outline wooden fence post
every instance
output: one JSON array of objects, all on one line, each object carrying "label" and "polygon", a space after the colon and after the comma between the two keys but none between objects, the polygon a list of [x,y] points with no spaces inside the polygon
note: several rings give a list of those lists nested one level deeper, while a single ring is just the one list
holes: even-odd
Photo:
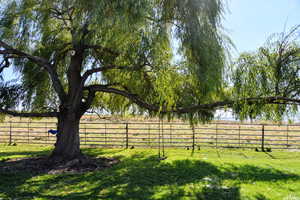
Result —
[{"label": "wooden fence post", "polygon": [[265,129],[264,131],[265,126],[263,125],[262,125],[262,131],[261,144],[261,151],[265,152],[264,151],[264,147],[265,135]]}]

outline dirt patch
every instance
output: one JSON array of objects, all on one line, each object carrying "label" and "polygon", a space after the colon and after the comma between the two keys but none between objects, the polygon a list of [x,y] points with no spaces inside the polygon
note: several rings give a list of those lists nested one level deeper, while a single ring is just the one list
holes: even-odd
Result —
[{"label": "dirt patch", "polygon": [[120,162],[117,158],[104,158],[106,157],[93,158],[85,157],[84,159],[80,158],[81,159],[75,159],[67,161],[61,161],[57,160],[49,159],[49,157],[32,157],[30,158],[20,158],[5,160],[0,163],[0,173],[8,173],[27,172],[37,174],[44,173],[51,174],[74,173],[81,173],[99,170],[101,170],[112,167],[114,165]]}]

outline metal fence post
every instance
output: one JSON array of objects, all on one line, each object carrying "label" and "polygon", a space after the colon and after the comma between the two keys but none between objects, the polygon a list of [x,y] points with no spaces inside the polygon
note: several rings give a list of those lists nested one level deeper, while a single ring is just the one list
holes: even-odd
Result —
[{"label": "metal fence post", "polygon": [[29,145],[30,142],[30,138],[29,140],[30,136],[30,132],[29,128],[30,124],[29,126],[30,121],[27,122],[27,126],[28,132],[27,131],[28,135],[27,141]]},{"label": "metal fence post", "polygon": [[170,146],[173,146],[172,139],[172,123],[170,123],[169,133],[170,135]]},{"label": "metal fence post", "polygon": [[125,126],[126,130],[126,149],[128,149],[129,142],[128,131],[128,123],[126,123],[126,128]]},{"label": "metal fence post", "polygon": [[218,148],[218,127],[216,122],[216,126],[215,139],[215,148]]},{"label": "metal fence post", "polygon": [[49,134],[48,129],[47,131],[48,125],[46,121],[45,124],[45,132],[47,135],[47,142],[45,143],[49,144]]},{"label": "metal fence post", "polygon": [[265,138],[265,130],[264,129],[265,127],[266,126],[262,125],[262,132],[261,145],[261,150],[264,151],[264,144],[265,140],[264,142]]},{"label": "metal fence post", "polygon": [[105,147],[107,147],[107,122],[105,122],[104,126],[105,124]]},{"label": "metal fence post", "polygon": [[10,120],[10,124],[9,135],[9,145],[13,144],[12,143],[12,123]]},{"label": "metal fence post", "polygon": [[195,148],[195,128],[193,124],[192,126],[192,130],[193,134],[192,141],[192,152],[194,152]]},{"label": "metal fence post", "polygon": [[150,134],[150,124],[148,124],[148,147],[152,148],[151,147],[151,143]]},{"label": "metal fence post", "polygon": [[241,148],[241,140],[240,136],[241,138],[240,129],[240,123],[239,125],[238,135],[239,139],[238,137],[239,141],[239,148]]},{"label": "metal fence post", "polygon": [[162,117],[161,122],[161,128],[162,142],[162,149],[163,157],[165,157],[165,151],[164,136],[164,122]]},{"label": "metal fence post", "polygon": [[85,146],[87,143],[87,136],[86,127],[86,123],[84,127],[85,133]]},{"label": "metal fence post", "polygon": [[289,148],[289,125],[287,125],[287,129],[286,133],[287,137],[286,135],[287,148]]}]

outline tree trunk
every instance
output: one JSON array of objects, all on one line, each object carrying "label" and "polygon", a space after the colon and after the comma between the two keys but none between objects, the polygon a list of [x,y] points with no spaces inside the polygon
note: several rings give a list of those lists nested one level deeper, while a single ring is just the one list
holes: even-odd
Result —
[{"label": "tree trunk", "polygon": [[80,119],[86,110],[81,108],[83,108],[82,103],[83,91],[81,87],[81,73],[83,58],[84,48],[83,50],[80,45],[75,47],[75,55],[71,57],[71,62],[69,67],[67,71],[68,85],[68,93],[66,99],[61,99],[62,103],[59,108],[60,112],[58,118],[58,131],[56,144],[53,152],[51,157],[54,158],[61,159],[64,161],[72,160],[78,158],[80,160],[84,157],[80,150],[80,142],[79,129]]},{"label": "tree trunk", "polygon": [[66,111],[68,112],[61,111],[61,112],[58,118],[58,131],[56,144],[51,156],[53,158],[61,159],[66,161],[69,160],[82,157],[82,154],[80,150],[80,140],[79,133],[80,117],[74,112]]}]

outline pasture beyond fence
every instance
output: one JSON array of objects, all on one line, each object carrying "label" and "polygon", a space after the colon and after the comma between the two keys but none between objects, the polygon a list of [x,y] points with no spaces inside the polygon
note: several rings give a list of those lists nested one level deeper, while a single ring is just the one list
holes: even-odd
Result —
[{"label": "pasture beyond fence", "polygon": [[[262,149],[266,148],[279,149],[300,149],[300,125],[280,124],[282,125],[266,124],[254,124],[221,122],[198,125],[192,128],[188,123],[176,122],[82,122],[80,126],[80,131],[81,145],[84,146],[114,148],[133,148],[137,147],[148,148],[156,148],[160,147],[171,148],[194,148],[198,149],[204,147],[227,148],[257,148]],[[29,144],[52,145],[55,143],[56,137],[48,133],[48,129],[56,129],[56,122],[50,122],[33,121],[29,122],[12,122],[4,122],[0,123],[0,143],[13,144]]]}]

